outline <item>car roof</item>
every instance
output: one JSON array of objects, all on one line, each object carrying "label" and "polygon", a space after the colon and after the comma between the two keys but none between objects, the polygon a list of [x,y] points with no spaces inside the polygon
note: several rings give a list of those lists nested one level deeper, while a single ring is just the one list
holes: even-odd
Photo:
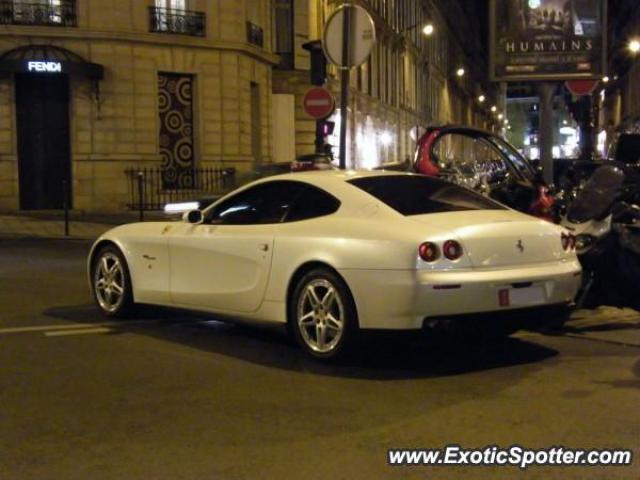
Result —
[{"label": "car roof", "polygon": [[364,191],[349,184],[350,180],[361,178],[409,176],[431,178],[420,174],[406,172],[371,170],[345,170],[333,169],[331,170],[316,170],[296,172],[274,175],[252,181],[230,192],[206,207],[206,209],[210,209],[234,195],[252,187],[278,181],[291,181],[307,183],[323,190],[336,197],[341,201],[348,201],[342,205],[340,212],[348,214],[356,211],[364,205],[373,203],[378,203],[394,217],[400,215],[379,200],[372,197]]},{"label": "car roof", "polygon": [[330,170],[314,170],[288,173],[270,176],[260,180],[257,182],[280,181],[284,180],[295,181],[302,181],[314,184],[344,183],[357,178],[392,176],[423,176],[417,173],[394,171],[372,170],[348,170],[332,169]]},{"label": "car roof", "polygon": [[251,182],[240,189],[240,190],[261,184],[280,181],[287,181],[304,182],[319,188],[333,195],[342,201],[347,199],[356,209],[360,205],[374,201],[370,195],[348,183],[351,180],[362,178],[409,176],[431,178],[420,174],[407,172],[371,170],[345,170],[334,169],[330,170],[315,170],[289,173],[271,176]]}]

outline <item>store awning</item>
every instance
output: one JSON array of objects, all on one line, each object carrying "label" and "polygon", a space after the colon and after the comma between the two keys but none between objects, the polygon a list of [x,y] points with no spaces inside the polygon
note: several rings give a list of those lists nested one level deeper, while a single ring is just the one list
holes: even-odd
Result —
[{"label": "store awning", "polygon": [[79,55],[67,49],[51,45],[26,45],[8,51],[0,55],[0,73],[27,73],[48,74],[65,73],[85,76],[93,80],[101,80],[104,76],[104,66],[89,62]]}]

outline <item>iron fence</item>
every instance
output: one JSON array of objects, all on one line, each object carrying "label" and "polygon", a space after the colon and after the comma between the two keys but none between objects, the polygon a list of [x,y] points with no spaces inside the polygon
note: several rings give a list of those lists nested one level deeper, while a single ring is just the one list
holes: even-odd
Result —
[{"label": "iron fence", "polygon": [[187,10],[155,7],[151,6],[149,9],[150,32],[178,34],[203,37],[206,33],[206,13]]},{"label": "iron fence", "polygon": [[77,13],[75,0],[60,0],[56,2],[45,1],[9,0],[0,0],[0,24],[11,25],[25,25],[54,26],[73,27],[77,26]]},{"label": "iron fence", "polygon": [[165,170],[161,168],[141,168],[124,170],[128,180],[128,187],[129,201],[126,206],[131,210],[147,211],[154,210],[162,210],[167,203],[197,200],[201,197],[221,194],[231,189],[235,184],[235,168],[204,168],[190,169],[190,174],[193,179],[193,186],[188,188],[172,188],[168,189],[164,187]]}]

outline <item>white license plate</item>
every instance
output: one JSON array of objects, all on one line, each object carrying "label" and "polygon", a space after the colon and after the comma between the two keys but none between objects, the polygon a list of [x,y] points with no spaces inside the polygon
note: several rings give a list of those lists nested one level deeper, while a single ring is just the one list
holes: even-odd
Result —
[{"label": "white license plate", "polygon": [[530,286],[532,287],[520,288],[502,289],[498,292],[499,302],[500,306],[508,306],[513,305],[517,306],[528,305],[536,305],[545,303],[545,294],[543,286]]}]

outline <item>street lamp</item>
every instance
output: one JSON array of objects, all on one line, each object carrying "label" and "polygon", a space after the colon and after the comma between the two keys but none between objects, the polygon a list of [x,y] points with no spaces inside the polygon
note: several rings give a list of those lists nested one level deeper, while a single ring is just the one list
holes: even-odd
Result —
[{"label": "street lamp", "polygon": [[608,78],[610,77],[606,76],[602,78],[602,82],[604,83],[608,83],[610,79]]},{"label": "street lamp", "polygon": [[431,36],[434,32],[434,25],[430,22],[424,26],[422,30],[423,34],[427,36]]},{"label": "street lamp", "polygon": [[478,97],[478,102],[481,103],[483,103],[485,101],[486,97],[482,94]]},{"label": "street lamp", "polygon": [[460,77],[464,76],[465,73],[465,69],[462,67],[461,67],[457,69],[456,74],[459,78]]},{"label": "street lamp", "polygon": [[640,40],[636,39],[634,39],[629,42],[628,47],[630,51],[634,54],[637,54],[640,50]]},{"label": "street lamp", "polygon": [[494,104],[491,108],[491,112],[495,113],[497,110],[497,108]]},{"label": "street lamp", "polygon": [[425,22],[427,23],[419,22],[417,23],[399,30],[399,33],[403,33],[408,32],[418,27],[422,27],[421,28],[422,33],[426,36],[430,36],[434,33],[435,29],[434,25],[431,21]]},{"label": "street lamp", "polygon": [[501,112],[499,115],[498,113],[498,119],[501,120],[502,120],[504,116]]}]

